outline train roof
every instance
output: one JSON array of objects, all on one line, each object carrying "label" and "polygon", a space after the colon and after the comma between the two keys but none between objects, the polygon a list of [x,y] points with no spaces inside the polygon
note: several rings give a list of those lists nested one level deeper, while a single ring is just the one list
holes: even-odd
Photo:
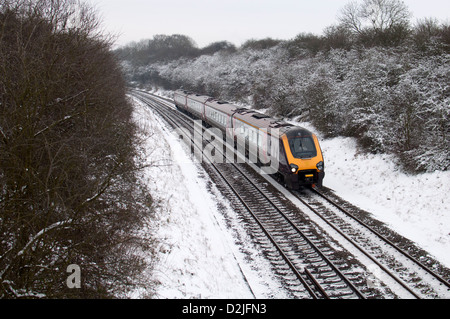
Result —
[{"label": "train roof", "polygon": [[222,112],[228,115],[229,116],[233,115],[236,112],[237,106],[232,104],[228,102],[215,99],[213,99],[208,101],[207,101],[206,105],[212,108]]},{"label": "train roof", "polygon": [[204,103],[212,98],[208,96],[197,94],[189,94],[186,96],[190,99],[195,100],[199,102]]},{"label": "train roof", "polygon": [[223,112],[230,116],[233,115],[235,116],[233,117],[244,122],[252,126],[263,129],[272,128],[280,128],[286,126],[290,126],[292,125],[282,122],[278,121],[274,119],[269,116],[251,109],[236,106],[236,105],[224,101],[214,100],[216,99],[207,101],[206,105],[213,108]]},{"label": "train roof", "polygon": [[269,116],[254,110],[242,108],[237,110],[235,117],[243,121],[252,126],[257,127],[263,129],[278,129],[283,130],[286,128],[292,127],[294,125],[278,120],[274,119]]},{"label": "train roof", "polygon": [[246,123],[247,124],[259,129],[268,130],[278,129],[279,135],[287,134],[288,136],[301,134],[302,135],[311,135],[312,133],[305,129],[288,123],[283,121],[277,120],[269,116],[251,109],[240,107],[237,106],[228,102],[212,98],[208,96],[197,94],[187,91],[181,90],[177,90],[177,94],[183,94],[190,98],[206,104],[208,106],[224,113],[230,116],[233,115],[237,119]]},{"label": "train roof", "polygon": [[190,94],[194,94],[193,93],[186,90],[178,90],[174,91],[174,94],[183,95],[181,96],[186,96]]},{"label": "train roof", "polygon": [[292,126],[290,129],[285,132],[287,137],[289,138],[302,137],[308,137],[312,135],[312,132],[302,127],[296,126]]}]

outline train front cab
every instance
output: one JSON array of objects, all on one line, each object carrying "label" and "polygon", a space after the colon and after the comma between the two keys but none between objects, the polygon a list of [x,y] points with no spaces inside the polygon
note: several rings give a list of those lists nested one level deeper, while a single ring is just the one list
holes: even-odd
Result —
[{"label": "train front cab", "polygon": [[286,132],[280,139],[280,153],[279,160],[281,176],[286,186],[291,189],[298,189],[302,186],[308,186],[312,187],[316,186],[321,187],[325,176],[323,155],[317,137],[305,129],[299,128],[293,128]]}]

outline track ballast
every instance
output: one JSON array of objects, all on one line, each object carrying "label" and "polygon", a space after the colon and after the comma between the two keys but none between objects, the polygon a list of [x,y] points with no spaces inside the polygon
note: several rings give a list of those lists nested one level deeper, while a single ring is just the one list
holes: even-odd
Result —
[{"label": "track ballast", "polygon": [[[270,183],[247,164],[225,163],[227,164],[201,163],[221,191],[227,197],[235,211],[239,213],[246,224],[246,229],[268,260],[285,288],[293,298],[448,298],[450,294],[447,269],[440,266],[438,274],[384,237],[373,227],[350,221],[335,212],[347,215],[347,211],[323,194],[309,191],[292,193],[303,205],[295,205],[287,197],[285,192],[279,190],[279,186]],[[163,100],[141,91],[132,91],[132,95],[150,107],[157,113],[173,128],[182,128],[194,134],[193,119],[175,109],[169,99]],[[324,227],[310,218],[312,212],[328,226]],[[389,254],[386,254],[386,247],[376,246],[379,240],[387,242]],[[339,239],[331,238],[329,227],[339,234]],[[404,266],[404,258],[408,259],[408,265]],[[383,275],[378,274],[381,269]]]}]

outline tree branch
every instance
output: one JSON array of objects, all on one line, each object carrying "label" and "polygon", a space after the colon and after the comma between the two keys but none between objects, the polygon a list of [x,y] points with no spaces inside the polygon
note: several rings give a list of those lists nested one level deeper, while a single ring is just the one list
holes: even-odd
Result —
[{"label": "tree branch", "polygon": [[[38,239],[51,230],[64,226],[64,228],[68,228],[65,226],[73,221],[70,219],[65,221],[57,222],[43,229],[36,234],[30,238],[26,245],[11,259],[13,259],[17,258],[25,254],[26,250]],[[4,275],[8,270],[12,264],[11,262],[10,262],[3,271],[0,272],[0,278],[3,278]]]},{"label": "tree branch", "polygon": [[7,145],[8,143],[7,137],[3,130],[1,126],[0,127],[0,133],[2,137],[4,144]]},{"label": "tree branch", "polygon": [[77,112],[77,113],[64,117],[64,118],[57,121],[48,126],[34,134],[34,137],[36,137],[47,131],[52,128],[58,125],[75,117],[79,115],[85,113],[83,112]]}]

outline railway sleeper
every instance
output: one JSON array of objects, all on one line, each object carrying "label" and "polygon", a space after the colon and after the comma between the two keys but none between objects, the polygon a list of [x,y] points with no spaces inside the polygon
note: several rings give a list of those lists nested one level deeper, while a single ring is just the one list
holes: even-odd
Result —
[{"label": "railway sleeper", "polygon": [[336,272],[332,271],[326,271],[322,272],[318,272],[320,273],[320,277],[325,279],[330,278],[336,278],[337,276]]},{"label": "railway sleeper", "polygon": [[354,291],[348,287],[349,286],[341,281],[337,282],[331,282],[324,283],[324,285],[326,284],[327,291],[328,290],[336,292],[339,292],[339,294],[354,294]]}]

